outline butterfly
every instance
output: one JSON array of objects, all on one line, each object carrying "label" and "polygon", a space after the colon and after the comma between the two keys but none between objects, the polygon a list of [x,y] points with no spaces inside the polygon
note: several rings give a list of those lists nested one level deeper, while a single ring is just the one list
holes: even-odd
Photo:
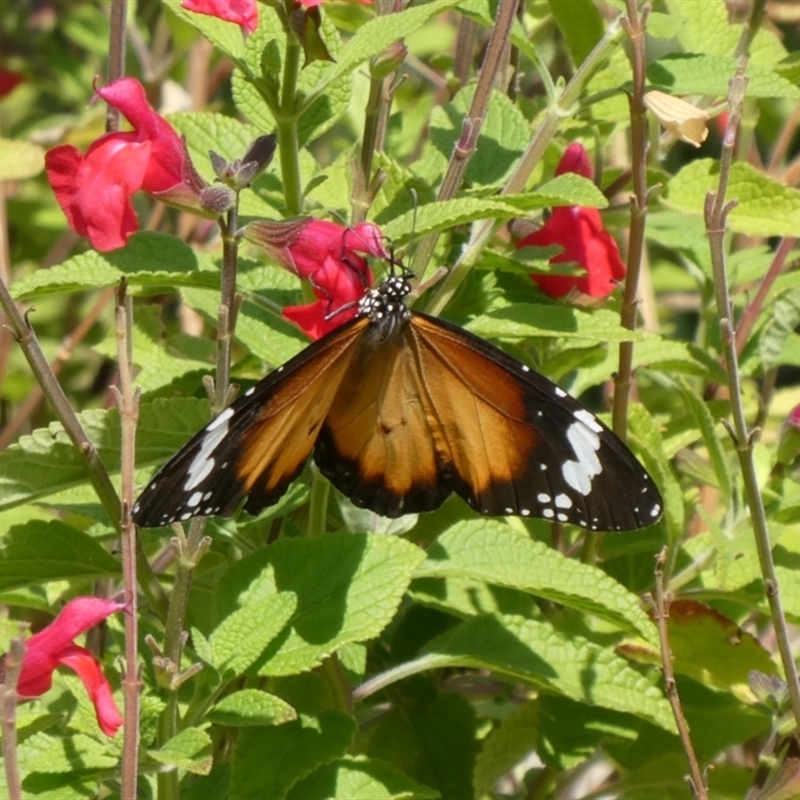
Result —
[{"label": "butterfly", "polygon": [[388,517],[434,510],[453,492],[481,515],[537,517],[599,531],[640,529],[659,521],[663,503],[654,481],[616,434],[564,390],[492,344],[451,323],[407,308],[405,300],[412,288],[406,275],[392,275],[362,296],[354,318],[320,338],[252,387],[193,437],[154,477],[133,507],[132,518],[141,527],[159,527],[196,516],[231,515],[240,505],[252,515],[279,501],[312,454],[321,473],[356,505]]}]

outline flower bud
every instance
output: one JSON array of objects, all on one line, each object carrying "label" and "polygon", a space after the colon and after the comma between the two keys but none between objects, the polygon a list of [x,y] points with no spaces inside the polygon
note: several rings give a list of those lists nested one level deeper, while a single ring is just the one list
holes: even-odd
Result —
[{"label": "flower bud", "polygon": [[645,93],[644,102],[645,106],[652,112],[664,128],[682,141],[697,147],[707,138],[708,132],[706,123],[708,119],[708,112],[681,99],[656,90]]},{"label": "flower bud", "polygon": [[380,80],[388,76],[399,68],[403,63],[407,55],[408,51],[407,47],[400,42],[395,42],[378,55],[372,58],[369,63],[370,76],[374,79]]}]

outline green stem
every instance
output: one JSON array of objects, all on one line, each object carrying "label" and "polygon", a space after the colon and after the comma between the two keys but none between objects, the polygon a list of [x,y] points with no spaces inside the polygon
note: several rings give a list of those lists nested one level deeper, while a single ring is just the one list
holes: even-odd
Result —
[{"label": "green stem", "polygon": [[307,532],[308,536],[316,536],[325,533],[326,527],[328,502],[330,490],[330,482],[320,474],[315,472],[312,481],[309,505],[309,515]]},{"label": "green stem", "polygon": [[300,45],[289,35],[287,42],[281,91],[280,107],[276,116],[281,171],[283,183],[285,203],[290,214],[297,215],[301,213],[303,206],[303,200],[299,159],[298,114],[296,93],[302,52]]}]

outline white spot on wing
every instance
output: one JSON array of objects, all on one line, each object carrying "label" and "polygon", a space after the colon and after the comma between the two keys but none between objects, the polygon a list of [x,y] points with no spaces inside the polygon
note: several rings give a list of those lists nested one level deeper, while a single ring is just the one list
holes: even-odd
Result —
[{"label": "white spot on wing", "polygon": [[186,482],[182,488],[187,492],[196,488],[211,472],[215,466],[215,461],[213,454],[227,434],[229,429],[228,420],[230,415],[220,422],[220,419],[231,409],[227,409],[206,428],[199,451],[189,466]]},{"label": "white spot on wing", "polygon": [[549,508],[546,508],[542,510],[542,516],[549,519],[553,518],[555,513],[553,509]]},{"label": "white spot on wing", "polygon": [[196,490],[191,496],[185,504],[189,507],[195,507],[199,504],[203,497],[202,493]]},{"label": "white spot on wing", "polygon": [[538,501],[544,504],[551,504],[552,500],[550,495],[545,493],[540,493],[536,496]]},{"label": "white spot on wing", "polygon": [[593,478],[601,472],[602,468],[597,453],[601,444],[600,438],[593,429],[580,420],[576,420],[567,430],[567,437],[577,460],[568,460],[562,466],[562,476],[568,485],[585,496],[589,494]]},{"label": "white spot on wing", "polygon": [[570,497],[563,493],[555,496],[555,504],[557,508],[561,508],[566,509],[572,508],[573,503]]},{"label": "white spot on wing", "polygon": [[555,386],[554,391],[555,395],[560,398],[566,397],[568,395],[567,394],[564,390],[557,386]]},{"label": "white spot on wing", "polygon": [[229,407],[224,410],[206,427],[206,431],[212,431],[224,424],[228,421],[233,414],[233,410]]},{"label": "white spot on wing", "polygon": [[585,409],[580,409],[572,415],[578,420],[584,423],[588,427],[595,432],[598,433],[602,432],[603,428],[597,419],[592,413]]}]

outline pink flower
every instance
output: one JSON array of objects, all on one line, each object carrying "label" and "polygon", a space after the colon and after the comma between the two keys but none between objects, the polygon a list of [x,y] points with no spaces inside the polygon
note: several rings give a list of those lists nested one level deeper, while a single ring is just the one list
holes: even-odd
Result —
[{"label": "pink flower", "polygon": [[139,226],[131,201],[132,194],[140,190],[179,207],[202,211],[199,198],[202,182],[194,171],[182,140],[171,126],[148,105],[143,86],[134,78],[123,78],[97,90],[98,96],[120,111],[134,127],[133,131],[107,133],[94,142],[83,156],[73,145],[62,145],[49,150],[45,159],[48,178],[58,201],[74,230],[87,238],[97,250],[108,251],[122,247]]},{"label": "pink flower", "polygon": [[255,0],[182,0],[181,7],[189,11],[216,17],[222,20],[234,23],[251,33],[258,27],[258,10]]},{"label": "pink flower", "polygon": [[[586,270],[585,276],[530,275],[542,291],[551,297],[558,298],[574,292],[594,298],[605,298],[614,290],[617,281],[624,279],[626,269],[615,240],[604,228],[598,209],[578,206],[557,207],[541,228],[520,240],[517,244],[518,249],[528,246],[545,247],[555,245],[563,246],[563,252],[550,259],[550,263],[575,262]],[[582,145],[575,143],[567,148],[556,170],[556,175],[572,172],[591,178],[592,170],[588,155]]]},{"label": "pink flower", "polygon": [[122,724],[122,717],[114,701],[110,686],[98,662],[88,650],[74,644],[73,640],[114,613],[124,608],[125,604],[114,601],[91,597],[79,597],[68,602],[52,623],[28,639],[17,689],[21,697],[33,697],[40,696],[51,688],[53,671],[61,664],[75,671],[82,681],[95,708],[98,724],[106,735],[113,736]]},{"label": "pink flower", "polygon": [[358,302],[367,287],[372,285],[373,277],[364,255],[388,259],[380,229],[370,223],[362,223],[350,229],[333,222],[313,219],[285,222],[251,222],[245,229],[245,236],[265,249],[277,263],[310,283],[318,300],[308,305],[287,307],[283,311],[283,316],[296,324],[312,338],[317,339],[355,316]]}]

